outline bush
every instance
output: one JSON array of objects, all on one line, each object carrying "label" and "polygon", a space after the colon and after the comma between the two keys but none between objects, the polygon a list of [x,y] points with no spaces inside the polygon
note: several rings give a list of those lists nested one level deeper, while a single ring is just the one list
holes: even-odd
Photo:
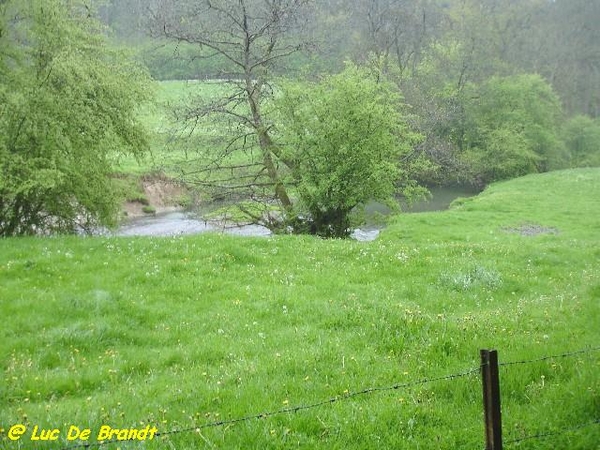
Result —
[{"label": "bush", "polygon": [[393,205],[398,185],[403,193],[409,196],[421,193],[414,180],[415,174],[428,164],[413,154],[413,148],[421,137],[409,129],[405,116],[400,109],[400,96],[394,86],[384,81],[376,71],[349,65],[341,74],[326,77],[319,83],[282,83],[283,94],[277,104],[280,115],[280,137],[285,146],[283,157],[291,171],[290,184],[294,186],[299,196],[297,215],[290,224],[298,232],[307,232],[327,237],[344,237],[350,233],[350,214],[356,207],[360,208],[371,199]]},{"label": "bush", "polygon": [[600,121],[597,119],[593,119],[587,116],[580,115],[572,118],[563,126],[562,137],[569,154],[571,167],[593,167],[600,166]]}]

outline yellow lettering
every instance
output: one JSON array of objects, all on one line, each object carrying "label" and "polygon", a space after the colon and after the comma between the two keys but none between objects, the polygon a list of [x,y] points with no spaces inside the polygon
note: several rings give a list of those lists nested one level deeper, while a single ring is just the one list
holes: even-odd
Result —
[{"label": "yellow lettering", "polygon": [[142,441],[146,440],[149,430],[149,425],[143,429],[139,431],[137,435],[137,439],[140,441]]},{"label": "yellow lettering", "polygon": [[[143,441],[147,439],[151,440],[154,439],[155,435],[159,430],[155,427],[150,428],[150,424],[142,429],[131,428],[121,429],[113,429],[109,426],[105,425],[101,427],[97,437],[97,441],[103,441],[113,439],[113,438],[119,441],[136,440]],[[81,437],[85,433],[85,429],[81,434]],[[84,439],[83,437],[79,439]]]},{"label": "yellow lettering", "polygon": [[101,426],[101,427],[96,440],[100,441],[109,440],[111,436],[111,427],[106,425]]},{"label": "yellow lettering", "polygon": [[123,441],[128,439],[129,430],[127,429],[124,429],[120,430],[115,430],[117,435],[117,440]]},{"label": "yellow lettering", "polygon": [[32,435],[31,436],[31,440],[34,441],[40,440],[40,438],[37,434],[38,432],[38,428],[39,428],[36,424],[33,429]]},{"label": "yellow lettering", "polygon": [[48,430],[44,429],[39,429],[38,425],[35,425],[31,437],[31,441],[54,441],[58,439],[60,433],[60,429],[52,429]]},{"label": "yellow lettering", "polygon": [[67,440],[69,441],[73,441],[77,439],[84,440],[88,440],[90,436],[91,432],[91,429],[86,429],[80,430],[77,426],[71,425],[68,431],[67,436]]}]

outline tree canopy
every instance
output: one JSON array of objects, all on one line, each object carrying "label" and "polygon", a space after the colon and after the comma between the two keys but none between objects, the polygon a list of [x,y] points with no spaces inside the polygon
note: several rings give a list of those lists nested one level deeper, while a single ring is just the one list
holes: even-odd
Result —
[{"label": "tree canopy", "polygon": [[397,87],[383,79],[377,71],[350,65],[340,74],[325,77],[318,83],[290,83],[282,85],[282,93],[277,103],[279,115],[280,140],[284,148],[284,160],[289,161],[290,180],[298,195],[297,215],[305,218],[304,223],[298,220],[293,224],[303,232],[303,224],[311,233],[329,237],[343,237],[350,233],[350,213],[357,207],[364,206],[369,200],[378,200],[394,206],[397,191],[410,198],[419,191],[415,178],[416,174],[429,165],[413,152],[421,137],[408,127],[405,116],[401,111],[401,98]]},{"label": "tree canopy", "polygon": [[0,183],[0,235],[28,234],[53,231],[71,232],[114,223],[118,209],[118,201],[110,176],[112,163],[116,155],[126,152],[138,155],[147,148],[146,135],[136,116],[138,105],[150,98],[146,73],[121,53],[108,47],[103,27],[92,17],[86,3],[73,0],[7,0],[0,5],[0,38],[2,42],[0,57]]},{"label": "tree canopy", "polygon": [[494,181],[516,177],[529,173],[545,171],[561,167],[566,163],[559,131],[562,116],[560,101],[550,85],[538,75],[520,75],[508,77],[492,77],[480,86],[468,87],[463,98],[465,114],[464,127],[459,145],[476,178],[485,184]]}]

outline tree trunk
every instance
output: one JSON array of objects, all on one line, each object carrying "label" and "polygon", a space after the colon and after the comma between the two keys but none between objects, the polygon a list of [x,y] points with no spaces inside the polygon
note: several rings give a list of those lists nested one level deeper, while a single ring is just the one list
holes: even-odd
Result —
[{"label": "tree trunk", "polygon": [[260,109],[260,96],[262,88],[260,80],[255,82],[251,79],[249,74],[246,75],[246,92],[249,105],[251,110],[253,122],[258,138],[259,145],[263,156],[263,163],[267,171],[269,177],[274,184],[275,188],[275,195],[286,211],[292,210],[292,203],[287,193],[287,191],[280,178],[277,168],[273,159],[273,154],[272,149],[274,145],[266,127],[264,125]]}]

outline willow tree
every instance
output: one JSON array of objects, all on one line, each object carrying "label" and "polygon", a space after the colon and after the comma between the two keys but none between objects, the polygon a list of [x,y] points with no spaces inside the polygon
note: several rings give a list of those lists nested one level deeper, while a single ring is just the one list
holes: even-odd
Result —
[{"label": "willow tree", "polygon": [[144,130],[136,120],[136,107],[149,97],[144,72],[118,52],[108,48],[104,30],[83,1],[73,0],[4,0],[0,5],[0,131],[0,236],[54,232],[72,232],[115,223],[119,207],[118,199],[110,175],[114,156],[126,152],[137,154],[143,152],[147,146]]}]

